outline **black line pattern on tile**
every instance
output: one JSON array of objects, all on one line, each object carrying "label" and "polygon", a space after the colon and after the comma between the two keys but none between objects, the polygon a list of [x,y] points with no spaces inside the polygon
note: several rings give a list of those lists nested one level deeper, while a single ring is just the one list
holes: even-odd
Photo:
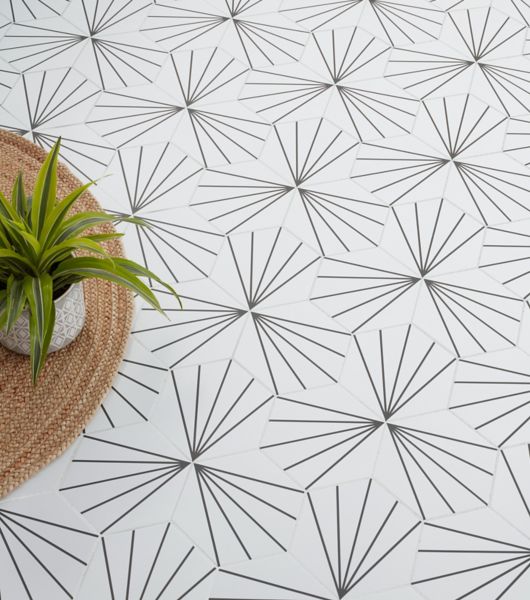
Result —
[{"label": "black line pattern on tile", "polygon": [[516,17],[520,18],[528,27],[530,24],[530,8],[525,0],[510,0],[510,3],[513,8],[512,11]]},{"label": "black line pattern on tile", "polygon": [[[307,490],[324,479],[328,482],[335,469],[345,463],[349,465],[351,472],[355,471],[355,462],[358,452],[369,444],[375,454],[376,443],[374,439],[383,422],[370,414],[354,397],[350,396],[344,391],[324,386],[315,392],[298,394],[289,397],[279,396],[261,448],[279,463],[285,471],[297,479],[301,479]],[[333,403],[327,401],[332,396]]]},{"label": "black line pattern on tile", "polygon": [[62,19],[50,23],[45,19],[34,24],[30,23],[20,23],[13,26],[5,36],[0,49],[6,58],[12,65],[24,71],[50,67],[56,58],[74,65],[88,77],[92,75],[102,88],[121,87],[151,82],[158,72],[166,53],[155,47],[148,47],[147,41],[137,34],[123,34],[120,30],[130,17],[135,16],[149,6],[150,2],[131,5],[129,1],[117,3],[111,0],[95,3],[84,1],[80,2],[84,21],[77,21],[75,26],[68,22],[69,10]]},{"label": "black line pattern on tile", "polygon": [[235,553],[242,558],[249,559],[266,545],[272,550],[286,551],[283,540],[290,521],[295,523],[297,502],[291,500],[302,493],[281,481],[270,480],[266,472],[260,473],[258,461],[250,472],[243,453],[241,461],[233,453],[221,467],[210,459],[232,452],[255,448],[261,428],[259,421],[266,419],[268,404],[274,396],[231,360],[171,371],[171,385],[162,399],[166,406],[160,406],[152,419],[169,437],[177,436],[186,447],[186,455],[193,464],[193,471],[185,486],[175,517],[186,531],[189,527],[188,507],[190,502],[202,507],[203,515],[201,519],[208,532],[210,552],[217,565],[226,560],[225,555]]},{"label": "black line pattern on tile", "polygon": [[[325,596],[315,593],[314,587],[308,588],[307,581],[300,586],[294,587],[288,583],[283,583],[273,581],[267,579],[268,573],[262,577],[255,577],[223,568],[219,569],[219,577],[225,577],[230,583],[229,596],[223,595],[216,595],[211,597],[210,600],[224,600],[245,599],[250,600],[247,589],[252,586],[252,593],[256,593],[252,600],[265,597],[275,600],[284,600],[286,593],[291,594],[290,598],[294,600],[331,600],[331,596],[327,595]],[[309,573],[304,573],[306,580],[308,579]]]},{"label": "black line pattern on tile", "polygon": [[502,354],[493,353],[482,358],[461,360],[457,371],[451,409],[500,447],[508,443],[513,443],[517,440],[522,441],[527,439],[530,419],[530,400],[528,396],[530,380],[529,374],[524,370],[527,362],[527,355],[518,349],[514,349]]},{"label": "black line pattern on tile", "polygon": [[[0,99],[3,99],[7,93],[11,90],[18,79],[19,75],[18,71],[12,69],[12,67],[2,58],[0,58]],[[6,24],[0,27],[0,34],[2,33],[2,29],[10,25],[9,23]]]},{"label": "black line pattern on tile", "polygon": [[482,8],[450,12],[440,40],[450,40],[455,49],[445,44],[438,44],[425,50],[410,48],[395,49],[390,60],[391,69],[386,75],[405,89],[422,97],[444,93],[444,87],[468,71],[475,73],[471,86],[471,93],[475,93],[491,104],[497,104],[504,113],[517,115],[528,111],[530,99],[530,81],[524,62],[520,63],[512,58],[518,53],[523,42],[525,28],[520,22],[506,18],[506,15],[489,6]]},{"label": "black line pattern on tile", "polygon": [[[357,158],[352,176],[372,192],[392,204],[401,201],[406,197],[412,199],[429,197],[428,187],[447,184],[446,193],[448,198],[487,224],[503,222],[527,217],[529,211],[525,198],[528,176],[527,170],[521,170],[504,155],[490,153],[500,151],[507,117],[470,95],[428,100],[424,102],[413,132],[418,134],[418,140],[410,140],[406,145],[404,139],[386,141],[379,144],[368,143],[362,147]],[[420,136],[426,139],[427,130],[432,134],[429,148],[419,141]],[[380,161],[380,166],[373,170]]]},{"label": "black line pattern on tile", "polygon": [[343,18],[353,19],[353,15],[358,13],[361,8],[363,0],[338,0],[334,2],[313,2],[309,4],[295,0],[284,3],[281,10],[286,16],[311,31],[328,26],[337,26],[337,20]]},{"label": "black line pattern on tile", "polygon": [[[273,396],[249,375],[245,373],[231,360],[218,364],[202,365],[191,367],[190,380],[179,384],[183,371],[171,371],[172,386],[171,391],[171,400],[178,408],[178,413],[184,432],[184,438],[190,460],[195,461],[216,453],[216,448],[229,436],[238,436],[241,428],[245,427],[256,414],[267,406]],[[189,392],[187,382],[194,386]]]},{"label": "black line pattern on tile", "polygon": [[528,269],[528,241],[529,235],[526,228],[528,221],[522,221],[501,226],[488,228],[484,242],[480,267],[497,280],[523,298],[528,305],[530,293],[530,281]]},{"label": "black line pattern on tile", "polygon": [[[304,298],[304,290],[308,291],[319,257],[283,229],[273,229],[229,236],[211,277],[214,282],[219,274],[232,280],[232,293],[237,302],[227,305],[206,297],[183,296],[186,306],[179,316],[180,322],[167,324],[148,307],[144,312],[152,325],[143,328],[140,321],[135,334],[159,356],[173,346],[177,358],[169,364],[172,367],[182,362],[232,327],[231,347],[234,348],[234,336],[243,333],[234,356],[252,372],[259,371],[259,378],[272,386],[275,392],[335,381],[348,339],[347,333],[333,327],[333,323],[313,311],[309,303],[290,304]],[[289,304],[284,303],[289,293]],[[181,344],[185,340],[191,344]]]},{"label": "black line pattern on tile", "polygon": [[[453,527],[450,520],[442,523],[426,523],[423,542],[418,550],[420,558],[414,583],[429,598],[443,590],[450,598],[465,597],[478,599],[485,596],[518,599],[527,587],[530,568],[530,548],[527,538],[511,529],[505,524],[505,531],[499,531],[501,524],[496,523],[488,509],[472,514],[467,525],[460,519]],[[477,530],[480,516],[483,520],[489,517],[497,526],[495,530],[499,535],[486,530]],[[450,588],[458,579],[458,591]]]},{"label": "black line pattern on tile", "polygon": [[289,0],[281,7],[281,12],[301,25],[311,30],[336,27],[347,17],[350,23],[359,19],[361,24],[367,28],[375,29],[378,35],[387,39],[391,45],[402,44],[409,44],[434,39],[438,37],[444,13],[423,0],[411,0],[404,5],[398,2],[383,0],[338,0],[333,2],[309,3],[300,0]]},{"label": "black line pattern on tile", "polygon": [[308,566],[318,557],[320,567],[318,573],[325,571],[326,580],[331,582],[338,598],[343,598],[366,580],[384,576],[388,577],[387,586],[394,584],[396,579],[406,579],[406,573],[394,574],[387,571],[385,563],[395,551],[408,555],[404,562],[410,565],[414,552],[414,545],[410,545],[410,538],[416,536],[421,523],[385,491],[381,489],[370,480],[308,493],[312,531],[311,541],[318,547],[318,553],[308,561],[303,555],[304,549],[295,544],[294,548],[301,561]]},{"label": "black line pattern on tile", "polygon": [[[359,395],[361,376],[365,381],[361,398],[380,413],[386,424],[384,440],[380,449],[376,472],[378,479],[392,489],[399,473],[401,492],[409,504],[417,509],[423,518],[443,512],[457,512],[471,506],[487,505],[496,453],[494,448],[483,443],[481,438],[472,436],[454,420],[447,419],[445,412],[431,413],[427,419],[420,416],[429,409],[446,409],[444,404],[436,406],[433,397],[437,389],[443,398],[449,396],[455,359],[426,336],[410,326],[354,336],[356,352],[354,366],[350,364],[350,372],[359,373],[357,385]],[[396,464],[391,475],[385,472],[385,465]],[[349,388],[356,383],[352,377]]]},{"label": "black line pattern on tile", "polygon": [[[4,572],[11,570],[14,576],[12,581],[4,581],[2,588],[7,597],[36,597],[35,594],[49,594],[59,598],[73,598],[74,588],[88,563],[94,541],[97,536],[88,529],[81,529],[81,520],[66,507],[62,507],[63,511],[67,509],[61,521],[56,521],[50,514],[49,518],[39,506],[32,506],[28,512],[22,513],[5,506],[0,506],[0,554]],[[39,589],[35,584],[40,580]]]},{"label": "black line pattern on tile", "polygon": [[530,581],[529,268],[530,6],[526,0],[61,0],[9,0],[0,10],[0,126],[48,148],[62,135],[61,159],[83,180],[96,180],[94,195],[112,214],[141,216],[149,227],[121,223],[126,253],[175,285],[183,299],[184,309],[168,291],[153,288],[169,316],[165,318],[139,300],[132,341],[107,398],[69,457],[59,460],[0,503],[0,598],[181,598],[187,600],[419,600],[522,600]]},{"label": "black line pattern on tile", "polygon": [[[481,225],[443,200],[401,206],[392,210],[394,220],[389,225],[388,239],[379,246],[389,253],[380,255],[381,249],[367,256],[360,253],[358,259],[353,255],[346,255],[342,258],[326,258],[318,278],[313,300],[354,332],[376,323],[378,316],[395,312],[395,304],[407,299],[409,304],[416,302],[414,322],[439,323],[439,339],[458,355],[515,345],[517,325],[521,317],[521,300],[490,284],[490,280],[481,278],[473,270],[467,278],[452,271],[456,268],[465,269],[465,264],[479,248],[474,241],[483,229]],[[402,261],[401,267],[393,257],[399,257]],[[460,265],[454,262],[459,253]],[[404,318],[396,314],[393,319]]]},{"label": "black line pattern on tile", "polygon": [[[174,347],[176,354],[171,356],[169,365],[171,368],[191,357],[213,340],[226,332],[231,335],[231,349],[226,352],[225,358],[231,353],[235,344],[235,340],[239,335],[243,319],[246,312],[243,307],[239,307],[235,301],[225,303],[221,302],[217,296],[218,289],[212,289],[208,286],[207,294],[213,299],[197,297],[181,292],[181,297],[186,306],[183,310],[168,292],[157,290],[162,298],[162,307],[172,318],[172,322],[168,323],[148,308],[142,311],[142,316],[148,317],[144,319],[139,319],[132,333],[156,355],[164,357],[168,356],[168,349]],[[228,341],[225,334],[224,340]]]},{"label": "black line pattern on tile", "polygon": [[[104,587],[105,598],[130,597],[155,597],[162,600],[175,597],[188,598],[199,592],[207,594],[215,568],[177,529],[175,525],[169,523],[148,528],[144,528],[116,534],[102,536],[97,558],[93,561],[99,568],[88,572],[87,579],[93,584]],[[126,559],[126,569],[122,568],[124,556]]]},{"label": "black line pattern on tile", "polygon": [[[216,48],[170,54],[156,81],[156,85],[163,90],[168,101],[154,101],[149,98],[111,92],[104,93],[90,121],[102,134],[118,147],[143,138],[154,127],[159,127],[170,119],[174,124],[179,116],[175,139],[179,141],[183,148],[206,166],[229,163],[256,158],[268,131],[268,126],[255,118],[240,116],[241,109],[233,102],[243,82],[243,78],[248,69],[222,50]],[[149,94],[150,87],[144,91]]]},{"label": "black line pattern on tile", "polygon": [[279,14],[268,11],[267,3],[260,0],[243,2],[231,0],[217,6],[202,2],[192,2],[188,1],[175,4],[157,3],[147,18],[142,30],[158,43],[172,52],[176,50],[198,45],[207,46],[213,35],[220,33],[221,37],[214,38],[220,47],[226,46],[252,68],[297,60],[304,48],[307,37],[307,33]]},{"label": "black line pattern on tile", "polygon": [[491,505],[511,523],[523,533],[529,531],[530,519],[529,490],[530,482],[530,444],[524,444],[520,446],[511,447],[501,450],[499,463],[497,469],[496,483],[492,497]]},{"label": "black line pattern on tile", "polygon": [[20,99],[24,104],[24,115],[26,128],[20,128],[10,127],[8,123],[1,124],[3,128],[10,129],[22,135],[46,127],[58,125],[54,121],[69,111],[76,109],[98,96],[99,90],[92,84],[73,69],[68,68],[55,71],[47,71],[40,73],[22,74],[21,81],[18,85],[20,89]]},{"label": "black line pattern on tile", "polygon": [[[236,546],[230,550],[241,560],[249,560],[263,552],[265,546],[267,554],[287,551],[287,540],[296,520],[297,513],[288,509],[298,503],[297,497],[303,492],[293,487],[234,471],[229,471],[204,464],[195,463],[192,475],[188,481],[188,487],[194,486],[194,500],[201,508],[208,528],[211,551],[217,566],[224,562],[224,553],[229,551],[228,546]],[[236,530],[235,523],[239,526]]]},{"label": "black line pattern on tile", "polygon": [[9,10],[12,20],[16,22],[44,17],[51,17],[60,15],[68,6],[70,0],[9,0]]},{"label": "black line pattern on tile", "polygon": [[181,281],[208,276],[222,241],[222,236],[201,223],[194,225],[178,225],[179,221],[185,221],[185,210],[177,210],[156,217],[137,215],[143,219],[145,225],[133,225],[141,259],[145,266],[167,280],[174,281]]},{"label": "black line pattern on tile", "polygon": [[528,150],[530,147],[529,137],[530,133],[530,118],[526,115],[522,115],[515,118],[510,119],[505,140],[504,150],[527,167],[530,163],[530,159],[528,157]]},{"label": "black line pattern on tile", "polygon": [[[375,246],[379,238],[386,214],[386,207],[347,180],[349,168],[357,142],[323,119],[275,125],[265,151],[271,155],[258,163],[246,163],[225,169],[210,169],[206,171],[191,205],[212,223],[227,233],[256,227],[265,220],[274,225],[282,223],[305,242],[318,249],[321,254],[343,252],[365,246]],[[281,160],[281,176],[263,167],[273,160]]]},{"label": "black line pattern on tile", "polygon": [[[189,461],[143,448],[120,443],[99,437],[85,434],[83,448],[84,452],[72,461],[72,471],[75,476],[78,464],[81,477],[81,482],[63,486],[60,491],[75,504],[79,507],[80,514],[90,517],[93,513],[100,524],[101,533],[104,533],[120,522],[144,503],[152,500],[161,491],[167,493],[166,486],[172,486],[175,480],[189,465]],[[85,490],[93,490],[93,494],[87,494]],[[99,465],[99,469],[93,471],[94,465]],[[90,452],[99,453],[92,458]]]},{"label": "black line pattern on tile", "polygon": [[98,430],[123,426],[142,421],[147,421],[152,408],[157,400],[167,369],[161,366],[152,354],[133,342],[130,346],[124,358],[109,392],[98,413],[85,429],[89,434]]},{"label": "black line pattern on tile", "polygon": [[[367,140],[393,136],[410,132],[417,109],[417,101],[376,75],[382,75],[386,62],[389,47],[369,34],[357,28],[314,32],[305,53],[295,69],[290,66],[273,70],[255,70],[249,77],[242,97],[257,113],[274,122],[287,119],[299,118],[299,114],[315,110],[315,117],[322,112],[324,107],[326,117],[339,125],[347,132],[362,140]],[[299,67],[306,67],[303,72]],[[317,79],[313,71],[318,73]]]},{"label": "black line pattern on tile", "polygon": [[0,127],[24,136],[48,151],[61,133],[63,140],[60,157],[86,179],[93,179],[101,174],[114,154],[114,150],[96,136],[92,137],[82,122],[94,104],[101,91],[72,67],[32,73],[23,73],[14,86],[0,111]]},{"label": "black line pattern on tile", "polygon": [[[114,172],[112,184],[103,181],[101,185],[106,196],[105,201],[111,211],[121,215],[141,217],[148,226],[131,225],[128,229],[128,250],[149,269],[170,281],[180,281],[208,276],[224,237],[199,218],[191,219],[186,203],[193,192],[203,168],[176,147],[169,143],[120,149],[108,169]],[[127,210],[121,196],[122,190],[125,190]],[[123,202],[123,209],[119,210],[119,201]]]},{"label": "black line pattern on tile", "polygon": [[136,214],[140,211],[145,210],[149,212],[163,210],[183,203],[183,200],[176,199],[175,195],[180,194],[181,187],[201,172],[201,167],[173,145],[168,143],[158,146],[144,146],[117,151],[120,172],[130,209],[131,214]]}]

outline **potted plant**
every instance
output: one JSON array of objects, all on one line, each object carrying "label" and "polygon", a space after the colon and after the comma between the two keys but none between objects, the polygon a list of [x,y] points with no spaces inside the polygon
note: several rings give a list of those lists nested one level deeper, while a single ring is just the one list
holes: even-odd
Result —
[{"label": "potted plant", "polygon": [[173,288],[143,266],[124,258],[109,255],[102,242],[120,237],[120,233],[92,233],[91,228],[100,224],[122,221],[145,225],[142,220],[134,217],[120,217],[101,211],[71,213],[70,209],[93,181],[76,189],[63,199],[57,199],[57,165],[60,143],[60,138],[53,147],[39,171],[31,198],[25,195],[22,173],[17,176],[9,199],[0,192],[0,343],[13,351],[30,355],[32,381],[35,383],[49,353],[64,347],[75,339],[83,327],[85,310],[82,281],[89,278],[100,278],[126,287],[140,296],[156,309],[163,312],[152,290],[139,278],[146,277],[160,283],[178,298]]}]

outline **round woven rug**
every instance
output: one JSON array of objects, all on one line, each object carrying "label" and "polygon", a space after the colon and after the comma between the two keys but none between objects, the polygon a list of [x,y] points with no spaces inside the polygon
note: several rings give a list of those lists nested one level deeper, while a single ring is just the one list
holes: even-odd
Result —
[{"label": "round woven rug", "polygon": [[[77,437],[101,403],[110,387],[122,358],[130,330],[133,311],[133,300],[130,292],[109,282],[97,280],[84,281],[85,302],[87,314],[84,328],[79,337],[67,347],[50,355],[35,387],[31,383],[28,357],[15,354],[0,346],[0,497],[4,496],[62,453]],[[9,196],[15,178],[19,170],[23,170],[26,192],[30,194],[37,173],[46,155],[45,151],[17,135],[0,130],[0,191]],[[60,164],[58,172],[58,197],[63,197],[81,184],[64,166]],[[92,196],[85,192],[75,206],[76,210],[96,210],[100,208]],[[114,255],[123,255],[123,248],[118,240],[112,240],[105,245]],[[93,229],[100,232],[111,232],[114,228],[106,225]]]}]

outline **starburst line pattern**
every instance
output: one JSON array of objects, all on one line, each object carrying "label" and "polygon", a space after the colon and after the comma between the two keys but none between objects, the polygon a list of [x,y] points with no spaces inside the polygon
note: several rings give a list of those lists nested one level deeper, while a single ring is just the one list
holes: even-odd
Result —
[{"label": "starburst line pattern", "polygon": [[[168,324],[159,321],[154,312],[148,308],[144,312],[149,325],[136,327],[135,334],[147,341],[150,349],[158,355],[174,347],[175,356],[169,366],[174,367],[222,336],[235,351],[233,356],[245,367],[250,356],[260,357],[258,362],[250,362],[249,370],[259,375],[260,380],[270,384],[277,394],[281,389],[306,388],[316,382],[336,382],[336,373],[344,354],[348,333],[337,329],[304,300],[303,290],[308,290],[319,259],[315,253],[283,229],[270,229],[230,236],[219,257],[211,278],[215,281],[218,272],[232,278],[233,299],[227,298],[226,303],[198,295],[192,296],[183,293],[182,297],[186,302],[181,321]],[[290,304],[284,304],[285,294],[290,294]],[[163,333],[164,340],[154,332]],[[181,309],[169,307],[170,312]],[[299,297],[301,303],[293,304]],[[300,310],[306,318],[300,318]]]},{"label": "starburst line pattern", "polygon": [[[37,97],[28,88],[30,75],[22,74],[21,78],[26,106],[29,130],[34,130],[47,125],[59,116],[98,95],[99,91],[92,86],[87,80],[80,78],[76,72],[69,68],[59,73],[55,81],[48,83],[52,76],[47,72],[43,72],[32,77],[32,82],[36,87]],[[50,94],[49,98],[45,99],[46,93]],[[20,131],[21,135],[28,131]]]},{"label": "starburst line pattern", "polygon": [[[46,517],[39,508],[34,506],[28,514],[13,510],[1,505],[0,510],[0,558],[5,569],[12,568],[15,575],[13,581],[3,584],[2,591],[15,597],[22,594],[32,598],[37,593],[45,592],[61,598],[73,598],[73,586],[77,584],[76,580],[87,566],[92,546],[98,535],[89,530],[81,528],[82,523],[78,518],[73,520],[67,507],[62,521],[57,522]],[[36,571],[41,582],[40,590],[36,590],[28,571],[28,563]]]},{"label": "starburst line pattern", "polygon": [[118,26],[143,8],[141,7],[127,14],[123,14],[124,5],[105,19],[105,15],[112,6],[111,2],[96,23],[97,4],[92,20],[89,20],[86,3],[82,2],[86,22],[82,24],[80,30],[72,26],[66,19],[58,20],[52,25],[43,20],[41,25],[21,23],[14,26],[4,37],[1,48],[7,60],[15,67],[25,71],[52,66],[56,63],[73,64],[88,77],[95,77],[103,89],[151,82],[159,69],[166,52],[149,46],[137,36],[125,33],[110,37],[111,33],[105,30]]},{"label": "starburst line pattern", "polygon": [[[457,422],[446,418],[445,412],[438,412],[438,419],[429,420],[421,416],[428,410],[445,409],[453,377],[455,358],[413,327],[409,325],[354,336],[355,350],[348,365],[348,373],[357,373],[355,378],[350,375],[345,383],[349,389],[355,390],[361,399],[379,414],[386,425],[376,468],[376,475],[391,488],[395,486],[410,504],[415,506],[423,518],[441,511],[454,513],[460,508],[472,504],[485,505],[493,472],[495,449],[482,443],[478,436],[472,438],[466,428],[461,428]],[[392,479],[386,473],[386,465],[394,463],[395,467]],[[395,485],[399,473],[403,484]]]},{"label": "starburst line pattern", "polygon": [[[362,481],[308,493],[309,510],[304,524],[305,528],[312,527],[312,541],[318,548],[319,564],[313,567],[322,572],[332,585],[337,598],[343,598],[367,579],[373,579],[378,572],[385,573],[385,563],[393,552],[400,551],[407,555],[404,565],[410,560],[409,539],[416,537],[420,522],[369,478],[368,482]],[[295,541],[295,552],[299,553],[303,563],[305,558],[303,548],[298,546]],[[390,578],[396,579],[396,574],[387,573]],[[332,518],[326,518],[326,512],[331,514]]]},{"label": "starburst line pattern", "polygon": [[[173,161],[175,150],[167,142],[153,159],[148,159],[147,154],[150,150],[140,146],[137,152],[137,157],[132,168],[135,175],[134,179],[129,177],[129,171],[130,163],[128,159],[130,153],[125,153],[122,149],[117,152],[119,164],[131,210],[134,213],[156,203],[164,196],[171,193],[202,171],[201,167],[196,164],[192,164],[188,156],[181,154]],[[152,169],[148,169],[144,180],[139,180],[147,158],[149,164],[153,164]],[[157,210],[156,204],[151,209]]]},{"label": "starburst line pattern", "polygon": [[[224,164],[256,158],[268,130],[267,124],[258,120],[252,112],[245,117],[235,101],[248,68],[217,47],[170,54],[155,81],[156,91],[148,86],[140,96],[110,92],[104,94],[89,122],[103,135],[119,148],[133,141],[142,139],[155,128],[160,132],[160,126],[171,120],[172,132],[176,126],[175,140],[186,141],[182,149],[207,166]],[[167,132],[163,139],[167,141]]]},{"label": "starburst line pattern", "polygon": [[183,48],[189,48],[202,43],[204,47],[208,45],[208,40],[215,39],[220,47],[226,46],[252,68],[279,63],[296,61],[304,48],[307,33],[276,12],[268,12],[265,2],[240,2],[230,1],[218,6],[213,6],[204,2],[184,2],[173,4],[158,2],[144,24],[143,31],[153,39],[171,52]]},{"label": "starburst line pattern", "polygon": [[[480,534],[465,527],[451,527],[449,524],[426,523],[424,536],[430,543],[424,541],[419,550],[420,561],[418,571],[419,576],[412,584],[429,593],[434,583],[440,589],[447,590],[452,578],[458,578],[460,582],[459,592],[465,596],[479,598],[482,593],[493,593],[508,597],[517,598],[517,594],[524,589],[528,581],[528,573],[530,569],[530,549],[527,545],[488,535]],[[432,576],[421,577],[422,567],[429,568],[429,562],[436,560],[440,567],[432,569],[434,565],[430,565]],[[436,536],[446,542],[441,548]],[[463,556],[467,556],[465,566],[460,562]]]},{"label": "starburst line pattern", "polygon": [[[436,184],[445,188],[446,196],[468,212],[489,225],[528,217],[529,210],[524,196],[529,174],[501,152],[507,117],[469,95],[432,99],[424,101],[414,128],[415,139],[405,143],[405,138],[396,138],[376,144],[371,142],[363,145],[355,162],[352,177],[376,195],[391,204],[407,200],[419,200],[430,196],[428,188]],[[429,145],[422,142],[429,130]]]},{"label": "starburst line pattern", "polygon": [[124,358],[109,393],[101,407],[99,412],[85,430],[88,434],[98,430],[117,427],[141,421],[147,422],[153,405],[157,400],[162,383],[168,370],[163,367],[145,350],[138,343],[132,343]]},{"label": "starburst line pattern", "polygon": [[[221,565],[218,545],[222,541],[217,539],[212,522],[211,514],[215,509],[220,512],[229,529],[243,556],[248,560],[252,559],[253,555],[247,543],[256,542],[252,539],[247,542],[242,538],[243,530],[236,531],[230,521],[227,511],[233,514],[241,523],[241,527],[248,527],[252,537],[261,537],[263,541],[273,547],[277,551],[288,551],[280,538],[285,535],[286,519],[294,523],[296,519],[296,515],[289,512],[265,498],[273,494],[293,495],[302,494],[300,490],[282,485],[269,481],[211,467],[206,465],[196,464],[194,470],[199,491],[200,500],[208,526],[210,538],[216,564]],[[260,513],[268,512],[268,518],[275,517],[275,526],[279,532],[273,533],[248,511],[250,506]],[[222,539],[223,544],[228,540]]]},{"label": "starburst line pattern", "polygon": [[[365,442],[371,443],[383,422],[361,412],[364,408],[357,406],[355,399],[344,396],[344,400],[349,402],[352,407],[359,409],[360,414],[345,410],[346,404],[342,410],[329,407],[321,403],[305,401],[299,397],[293,398],[278,396],[276,409],[269,421],[269,435],[265,440],[280,438],[280,441],[265,443],[260,447],[274,456],[278,456],[285,471],[295,474],[300,471],[306,488],[310,488],[329,475],[345,461],[349,461],[357,449],[363,450]],[[334,389],[335,397],[341,397]],[[328,387],[323,392],[330,391]]]},{"label": "starburst line pattern", "polygon": [[[208,563],[206,559],[199,555],[199,550],[189,544],[170,522],[163,527],[133,530],[124,534],[107,535],[101,538],[101,550],[109,598],[114,598],[123,591],[126,595],[137,592],[142,596],[155,593],[159,599],[169,598],[172,593],[179,593],[181,598],[186,598],[195,590],[205,590],[204,585],[215,571],[215,567]],[[135,568],[143,557],[146,550],[147,545],[151,555],[148,569],[143,580],[137,576]],[[126,551],[128,559],[124,579],[120,570],[120,555]],[[170,570],[165,562],[174,552],[176,556],[172,557]],[[95,574],[89,572],[89,577],[96,578]],[[102,579],[102,574],[98,573],[97,578]]]},{"label": "starburst line pattern", "polygon": [[[233,378],[233,364],[231,360],[227,362],[213,400],[205,399],[204,403],[208,402],[211,406],[202,406],[201,398],[201,374],[203,369],[199,366],[196,370],[195,409],[189,422],[185,415],[184,408],[185,399],[181,397],[175,371],[171,372],[174,393],[178,405],[179,413],[184,430],[189,456],[194,461],[200,458],[222,441],[226,436],[230,435],[270,402],[273,396],[261,392],[258,403],[253,400],[259,393],[255,380],[251,378],[247,380],[241,390],[238,389],[226,408],[224,414],[219,414],[220,408],[218,404],[225,392],[225,384],[228,389]],[[199,418],[207,409],[207,416],[203,423],[199,423]],[[210,372],[206,369],[206,376],[207,380]],[[234,423],[234,415],[238,415]]]},{"label": "starburst line pattern", "polygon": [[[496,355],[489,356],[487,361],[465,359],[460,362],[456,377],[451,409],[467,421],[476,429],[492,440],[500,447],[517,439],[524,440],[530,423],[529,375],[524,370],[526,355],[519,350],[511,350],[504,356],[511,358],[511,362],[507,363],[511,368],[495,362]],[[517,364],[521,369],[514,368]]]},{"label": "starburst line pattern", "polygon": [[418,303],[413,309],[413,319],[417,324],[438,322],[440,327],[440,340],[449,345],[459,357],[463,352],[480,351],[514,345],[517,326],[521,318],[521,300],[507,293],[503,287],[493,285],[475,270],[474,283],[454,271],[456,265],[464,272],[468,260],[470,269],[477,266],[482,225],[443,200],[392,207],[394,221],[389,223],[386,237],[371,259],[361,253],[361,260],[355,261],[355,255],[348,255],[344,258],[326,258],[317,280],[313,300],[355,333],[385,315],[390,314],[405,297]]},{"label": "starburst line pattern", "polygon": [[472,93],[480,94],[487,102],[500,108],[504,113],[516,115],[527,111],[529,101],[530,81],[527,76],[524,60],[514,60],[513,55],[517,53],[522,42],[524,28],[521,23],[490,7],[449,12],[439,42],[434,42],[424,50],[420,48],[400,48],[393,51],[386,76],[408,90],[424,98],[440,91],[468,77]]},{"label": "starburst line pattern", "polygon": [[[283,224],[311,246],[316,246],[321,254],[337,253],[360,247],[376,245],[384,223],[386,207],[347,179],[349,168],[357,142],[324,120],[318,119],[274,126],[273,136],[266,143],[264,162],[239,165],[229,169],[210,169],[206,171],[191,205],[212,223],[227,233],[251,228],[265,218],[276,224]],[[267,155],[271,162],[281,160],[281,175],[265,168],[262,164],[268,162]]]},{"label": "starburst line pattern", "polygon": [[[94,415],[69,449],[0,502],[0,599],[124,600],[523,600],[530,584],[530,0],[10,0],[0,4],[0,127],[48,150],[61,138],[60,159],[113,218],[126,256],[158,276],[145,279],[163,310],[137,297],[131,335],[115,377]],[[14,434],[0,419],[0,446]]]},{"label": "starburst line pattern", "polygon": [[274,123],[303,115],[316,116],[323,112],[327,117],[353,136],[363,141],[409,133],[412,127],[418,104],[416,100],[376,75],[384,72],[389,46],[358,28],[313,32],[306,50],[295,69],[290,65],[269,70],[256,70],[250,74],[241,98],[258,113]]},{"label": "starburst line pattern", "polygon": [[23,20],[35,19],[43,17],[51,17],[60,15],[68,5],[68,0],[60,0],[51,2],[51,0],[25,0],[22,2],[17,2],[14,0],[9,0],[9,11],[13,22],[17,22]]},{"label": "starburst line pattern", "polygon": [[[128,473],[101,478],[92,478],[87,481],[62,487],[60,491],[67,496],[73,492],[79,490],[88,489],[92,486],[101,491],[104,499],[88,505],[86,497],[76,495],[84,506],[79,512],[84,515],[89,515],[94,511],[108,510],[113,506],[113,514],[107,513],[104,517],[105,524],[101,529],[101,534],[106,532],[162,489],[169,484],[189,465],[189,461],[163,454],[85,434],[84,439],[89,441],[91,446],[108,448],[108,452],[114,450],[124,452],[127,457],[114,459],[107,453],[108,458],[75,458],[72,464],[95,465],[106,465],[109,470],[114,468],[119,471],[119,467],[127,465]],[[117,495],[112,491],[117,482],[121,490]],[[110,495],[106,494],[105,490],[109,491]],[[124,501],[124,506],[119,505]]]}]

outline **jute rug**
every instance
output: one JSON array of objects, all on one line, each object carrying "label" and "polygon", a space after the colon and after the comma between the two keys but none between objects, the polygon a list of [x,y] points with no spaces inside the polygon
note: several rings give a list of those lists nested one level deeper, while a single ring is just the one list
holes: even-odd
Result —
[{"label": "jute rug", "polygon": [[[110,387],[122,358],[130,330],[133,310],[132,295],[126,290],[108,282],[97,280],[84,281],[85,300],[87,312],[85,326],[78,339],[64,349],[50,355],[35,388],[30,381],[29,358],[12,353],[0,346],[0,497],[4,496],[62,453],[75,439],[97,409]],[[0,130],[0,190],[9,195],[18,170],[23,170],[26,192],[31,193],[35,177],[46,155],[45,151],[17,135]],[[58,173],[58,195],[61,199],[81,183],[61,164]],[[99,210],[98,202],[86,192],[76,204],[77,210]],[[115,255],[123,255],[123,249],[118,240],[107,242],[107,248]],[[111,226],[101,226],[93,231],[112,232]]]}]

